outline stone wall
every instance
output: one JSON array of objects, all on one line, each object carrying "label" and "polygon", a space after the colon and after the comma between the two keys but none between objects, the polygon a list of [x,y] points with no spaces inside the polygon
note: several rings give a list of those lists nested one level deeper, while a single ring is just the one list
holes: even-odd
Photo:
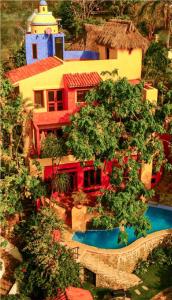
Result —
[{"label": "stone wall", "polygon": [[100,249],[93,247],[87,246],[87,248],[86,253],[91,254],[94,259],[99,260],[112,267],[121,271],[132,273],[139,259],[141,259],[146,260],[150,252],[157,246],[163,242],[163,239],[167,237],[172,235],[172,229],[167,229],[169,230],[163,230],[153,233],[149,235],[145,238],[141,238],[130,245],[124,248],[120,249],[109,250],[107,249]]},{"label": "stone wall", "polygon": [[95,218],[97,214],[96,212],[92,213],[89,213],[88,211],[88,207],[86,206],[82,206],[81,208],[73,207],[72,210],[72,230],[74,231],[78,231],[85,232],[87,229],[87,224],[94,216]]}]

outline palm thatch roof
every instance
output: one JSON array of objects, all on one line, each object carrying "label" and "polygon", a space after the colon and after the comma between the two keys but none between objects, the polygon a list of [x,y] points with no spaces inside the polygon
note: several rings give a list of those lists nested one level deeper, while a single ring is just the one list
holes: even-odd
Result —
[{"label": "palm thatch roof", "polygon": [[98,34],[101,34],[103,27],[104,26],[99,25],[85,24],[86,38],[86,42],[85,46],[86,50],[97,51],[98,53],[98,44],[96,42]]},{"label": "palm thatch roof", "polygon": [[102,31],[102,26],[95,25],[91,24],[85,24],[84,26],[85,30],[85,34],[82,37],[82,38],[77,41],[74,41],[70,47],[70,50],[87,50],[94,51],[98,52],[98,45],[96,42],[97,35]]},{"label": "palm thatch roof", "polygon": [[96,39],[97,44],[105,46],[110,48],[123,49],[128,49],[141,48],[144,52],[148,48],[148,44],[149,44],[148,40],[141,35],[132,22],[133,21],[115,19],[111,19],[111,20],[107,22],[102,26],[102,30],[101,31],[100,30]]},{"label": "palm thatch roof", "polygon": [[122,49],[126,49],[130,50],[136,48],[141,48],[144,52],[148,49],[149,44],[148,40],[141,35],[132,22],[133,21],[125,20],[115,19],[111,19],[102,25],[85,24],[85,31],[86,35],[79,41],[74,43],[69,50],[85,50],[98,51],[98,45],[102,45],[111,48]]}]

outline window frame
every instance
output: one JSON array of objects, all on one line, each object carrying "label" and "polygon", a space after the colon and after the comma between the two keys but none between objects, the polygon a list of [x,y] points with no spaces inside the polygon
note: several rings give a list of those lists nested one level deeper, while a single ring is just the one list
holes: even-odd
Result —
[{"label": "window frame", "polygon": [[[34,90],[34,108],[38,109],[46,107],[45,106],[44,91],[45,90]],[[42,93],[42,104],[44,105],[38,106],[40,105],[36,103],[36,93],[37,93],[40,92]]]},{"label": "window frame", "polygon": [[[76,92],[76,103],[85,103],[85,101],[86,100],[78,101],[78,93],[81,92],[85,92],[86,93],[90,91],[90,89],[86,88],[88,89],[77,89]],[[85,97],[85,96],[84,95],[84,97]]]},{"label": "window frame", "polygon": [[[64,110],[64,89],[49,89],[51,90],[47,90],[47,111],[60,111]],[[54,96],[54,100],[50,101],[49,100],[49,93],[52,92],[53,92]],[[59,101],[58,96],[58,92],[61,92],[61,98]],[[54,107],[54,109],[52,110],[50,110],[50,107]],[[61,109],[59,109],[59,108],[61,104]]]},{"label": "window frame", "polygon": [[[38,59],[38,49],[37,49],[37,44],[35,43],[32,44],[32,57],[33,59]],[[35,50],[35,55],[34,55],[34,50]],[[35,49],[34,48],[35,47]],[[34,57],[35,56],[35,57]]]},{"label": "window frame", "polygon": [[57,166],[56,174],[64,174],[64,173],[69,175],[70,176],[69,174],[71,174],[72,177],[73,175],[73,189],[70,190],[70,187],[67,193],[68,194],[69,194],[73,192],[77,191],[78,185],[78,173],[76,168],[60,168],[59,170]]},{"label": "window frame", "polygon": [[106,53],[106,59],[108,59],[109,61],[110,57],[110,48],[108,47],[105,48],[106,50],[105,49]]},{"label": "window frame", "polygon": [[[84,169],[83,180],[83,186],[84,190],[87,190],[99,188],[102,184],[102,172],[101,168],[94,169],[96,168],[93,167],[88,168]],[[89,174],[89,180],[88,178],[89,184],[88,186],[85,186],[85,172],[92,172],[90,171],[94,171],[94,184],[91,185],[91,174]],[[98,170],[100,173],[100,183],[97,183],[97,174]]]}]

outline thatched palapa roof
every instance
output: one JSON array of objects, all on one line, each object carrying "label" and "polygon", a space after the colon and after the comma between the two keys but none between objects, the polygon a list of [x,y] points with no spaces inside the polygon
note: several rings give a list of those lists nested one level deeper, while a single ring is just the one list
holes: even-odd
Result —
[{"label": "thatched palapa roof", "polygon": [[105,23],[102,27],[102,28],[101,32],[99,32],[96,40],[97,44],[105,46],[110,48],[123,49],[127,49],[142,48],[143,52],[144,50],[145,52],[148,47],[149,41],[141,35],[132,22],[133,21],[115,19],[111,19],[111,20]]},{"label": "thatched palapa roof", "polygon": [[86,38],[86,43],[85,47],[87,50],[96,51],[98,52],[98,44],[96,42],[97,36],[102,33],[103,26],[99,25],[87,24],[85,24]]},{"label": "thatched palapa roof", "polygon": [[112,19],[102,25],[85,24],[86,35],[83,39],[78,42],[80,43],[74,43],[71,48],[71,50],[85,50],[98,51],[98,45],[102,45],[111,48],[122,49],[126,49],[130,50],[136,48],[140,48],[144,51],[146,51],[148,47],[149,43],[147,39],[142,36],[136,28],[132,21],[116,19]]}]

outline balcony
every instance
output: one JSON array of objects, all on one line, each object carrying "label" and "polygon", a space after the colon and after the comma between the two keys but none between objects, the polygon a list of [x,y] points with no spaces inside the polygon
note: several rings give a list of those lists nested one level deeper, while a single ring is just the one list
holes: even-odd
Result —
[{"label": "balcony", "polygon": [[99,58],[99,53],[94,51],[64,51],[64,60],[98,60]]},{"label": "balcony", "polygon": [[60,111],[56,111],[42,112],[38,113],[40,112],[33,113],[33,123],[37,126],[43,126],[59,125],[64,125],[68,123],[69,123],[70,119],[70,115],[74,112],[71,110],[62,110]]}]

